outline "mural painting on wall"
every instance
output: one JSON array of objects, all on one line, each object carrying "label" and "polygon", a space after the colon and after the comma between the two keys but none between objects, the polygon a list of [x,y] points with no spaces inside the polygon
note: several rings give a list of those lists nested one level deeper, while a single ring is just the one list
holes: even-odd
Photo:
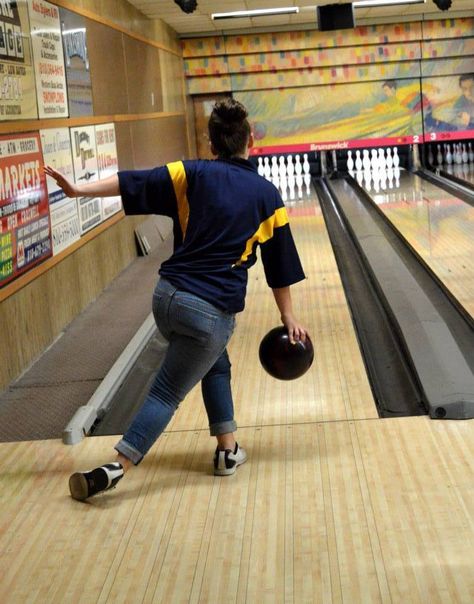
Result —
[{"label": "mural painting on wall", "polygon": [[474,70],[473,72],[454,76],[449,76],[426,78],[422,81],[422,88],[425,105],[424,117],[425,137],[427,141],[470,138],[474,138]]},{"label": "mural painting on wall", "polygon": [[[47,176],[46,181],[48,192],[52,234],[53,255],[58,254],[80,238],[80,231],[77,198],[68,198],[62,190],[53,179]],[[66,178],[74,180],[74,173],[71,152],[69,128],[60,128],[58,129],[45,129],[40,131],[43,156],[45,165],[49,165],[61,172]]]},{"label": "mural painting on wall", "polygon": [[52,251],[50,220],[48,205],[48,197],[44,175],[39,133],[26,133],[17,135],[8,135],[0,137],[0,286],[4,285],[50,256]]},{"label": "mural painting on wall", "polygon": [[60,15],[66,71],[69,108],[70,117],[93,115],[92,89],[87,44],[85,18],[68,10],[60,8]]},{"label": "mural painting on wall", "polygon": [[[99,179],[104,179],[118,172],[118,159],[116,145],[115,128],[113,123],[97,125],[95,128],[95,133],[97,149],[97,157],[99,173]],[[105,220],[122,209],[121,196],[109,197],[102,198],[102,215]]]},{"label": "mural painting on wall", "polygon": [[26,3],[10,0],[0,1],[0,120],[34,119],[38,117],[37,111],[35,81],[32,59],[30,30]]},{"label": "mural painting on wall", "polygon": [[270,152],[275,148],[279,150],[318,150],[328,148],[351,148],[361,146],[397,144],[408,144],[422,140],[422,110],[418,79],[391,80],[327,86],[246,92],[235,93],[235,97],[247,107],[253,125],[255,140],[254,154]]},{"label": "mural painting on wall", "polygon": [[[86,182],[98,180],[98,168],[95,135],[95,130],[94,126],[85,126],[83,127],[75,127],[70,130],[75,182],[81,184]],[[98,225],[102,221],[101,198],[80,197],[78,200],[78,205],[81,235]]]},{"label": "mural painting on wall", "polygon": [[39,118],[67,117],[68,113],[66,82],[60,23],[59,18],[59,9],[45,0],[28,0],[29,13],[30,17],[31,37],[35,71]]}]

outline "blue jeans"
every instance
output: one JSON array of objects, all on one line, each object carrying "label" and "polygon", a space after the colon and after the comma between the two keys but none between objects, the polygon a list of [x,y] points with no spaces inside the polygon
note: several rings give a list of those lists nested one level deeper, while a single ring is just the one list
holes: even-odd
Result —
[{"label": "blue jeans", "polygon": [[157,374],[146,399],[123,437],[114,448],[137,465],[167,426],[179,404],[196,384],[201,381],[203,397],[209,421],[210,433],[214,436],[235,431],[237,427],[234,420],[233,403],[230,384],[231,367],[226,348],[235,326],[235,315],[222,311],[195,295],[179,290],[161,277],[156,287],[153,298],[153,312],[158,328],[169,344],[163,363]]}]

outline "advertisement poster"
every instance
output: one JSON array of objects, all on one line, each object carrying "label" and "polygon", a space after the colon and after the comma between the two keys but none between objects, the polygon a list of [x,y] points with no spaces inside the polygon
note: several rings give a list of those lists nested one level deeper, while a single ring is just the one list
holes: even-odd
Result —
[{"label": "advertisement poster", "polygon": [[[99,179],[103,179],[108,177],[117,173],[118,169],[118,161],[116,145],[115,130],[113,123],[99,125],[95,127],[95,131],[99,174]],[[108,197],[102,198],[102,206],[103,220],[105,220],[122,209],[121,196],[116,197]]]},{"label": "advertisement poster", "polygon": [[67,81],[67,87],[70,117],[93,115],[92,89],[86,35],[86,21],[84,17],[60,7],[60,15]]},{"label": "advertisement poster", "polygon": [[[49,199],[49,209],[50,213],[53,251],[53,255],[58,254],[80,238],[80,229],[78,211],[78,203],[76,198],[68,198],[52,178],[46,175],[46,181]],[[44,164],[52,166],[70,180],[74,180],[74,172],[72,160],[69,129],[64,127],[59,129],[45,129],[40,131],[40,135],[43,154]]]},{"label": "advertisement poster", "polygon": [[8,135],[0,137],[0,286],[4,285],[50,256],[52,252],[48,198],[43,170],[43,164],[39,133],[25,133],[20,135]]},{"label": "advertisement poster", "polygon": [[360,146],[376,146],[408,144],[422,140],[422,116],[419,79],[414,79],[365,82],[290,89],[241,92],[233,95],[246,106],[252,118],[255,141],[254,154],[276,150],[318,150],[326,148],[350,148]]},{"label": "advertisement poster", "polygon": [[38,116],[37,111],[35,81],[32,59],[30,32],[26,2],[19,2],[12,0],[2,0],[0,4],[0,120],[36,119]]},{"label": "advertisement poster", "polygon": [[[96,149],[95,132],[94,126],[85,126],[83,127],[75,127],[70,129],[71,143],[75,181],[76,183],[81,184],[85,182],[98,180],[98,169]],[[80,197],[78,200],[78,206],[81,235],[98,225],[102,221],[101,202],[101,198]]]},{"label": "advertisement poster", "polygon": [[65,71],[59,15],[59,9],[45,0],[28,0],[32,45],[36,78],[36,83],[39,118],[67,117],[68,110]]}]

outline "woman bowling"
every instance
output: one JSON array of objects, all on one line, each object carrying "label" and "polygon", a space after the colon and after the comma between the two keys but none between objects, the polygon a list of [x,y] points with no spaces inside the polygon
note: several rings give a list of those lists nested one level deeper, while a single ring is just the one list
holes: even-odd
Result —
[{"label": "woman bowling", "polygon": [[259,175],[248,158],[253,139],[245,107],[235,100],[228,98],[215,104],[208,125],[212,153],[218,157],[214,160],[179,161],[149,170],[123,171],[102,181],[78,185],[70,182],[50,166],[44,169],[70,197],[122,195],[125,214],[157,214],[172,217],[174,230],[174,253],[161,266],[153,300],[153,313],[159,330],[169,343],[165,357],[143,404],[126,432],[116,445],[117,459],[93,470],[73,474],[68,482],[73,499],[82,500],[114,487],[129,469],[140,462],[164,430],[187,393],[200,381],[211,435],[218,439],[214,459],[214,473],[219,476],[231,475],[247,458],[245,450],[237,444],[233,434],[237,431],[231,389],[231,367],[226,348],[234,329],[236,314],[244,309],[248,270],[256,261],[256,249],[259,244],[266,278],[291,341],[305,340],[307,331],[293,315],[290,286],[305,278],[291,232],[285,207],[276,187]]}]

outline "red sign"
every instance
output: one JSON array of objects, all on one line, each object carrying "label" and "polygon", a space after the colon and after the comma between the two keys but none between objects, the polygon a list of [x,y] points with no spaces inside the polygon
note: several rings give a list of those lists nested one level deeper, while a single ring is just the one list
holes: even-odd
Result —
[{"label": "red sign", "polygon": [[466,131],[436,132],[423,134],[377,138],[336,141],[304,143],[300,144],[289,144],[259,147],[255,146],[250,149],[250,155],[254,156],[263,155],[269,155],[285,153],[295,153],[316,151],[345,150],[361,148],[365,148],[395,146],[399,146],[429,142],[444,142],[462,140],[474,138],[474,130]]},{"label": "red sign", "polygon": [[39,133],[34,132],[0,137],[0,287],[14,279],[51,255],[52,251],[48,196],[44,172]]}]

